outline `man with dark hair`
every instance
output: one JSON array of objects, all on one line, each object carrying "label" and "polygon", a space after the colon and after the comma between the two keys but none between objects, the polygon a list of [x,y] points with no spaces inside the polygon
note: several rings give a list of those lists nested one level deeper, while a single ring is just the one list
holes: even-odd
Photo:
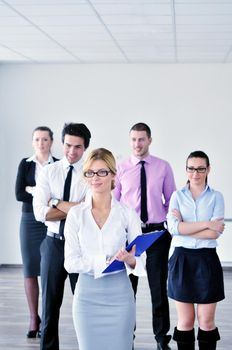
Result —
[{"label": "man with dark hair", "polygon": [[69,134],[67,135],[75,136],[83,138],[84,142],[85,149],[87,149],[88,148],[91,136],[91,134],[89,130],[85,125],[86,124],[78,123],[70,123],[68,124],[66,123],[63,128],[62,133],[62,143],[64,143],[65,137],[65,135]]},{"label": "man with dark hair", "polygon": [[[63,234],[65,219],[70,208],[84,200],[87,190],[87,186],[82,176],[82,170],[83,162],[82,157],[84,152],[89,145],[91,134],[88,128],[83,123],[70,123],[64,125],[62,132],[62,137],[64,157],[59,161],[45,167],[38,177],[37,183],[34,194],[33,204],[35,216],[38,221],[45,222],[47,229],[47,235],[41,245],[41,274],[42,296],[42,320],[41,339],[40,350],[59,350],[59,337],[58,332],[60,308],[62,304],[64,289],[64,284],[67,276],[67,272],[64,268],[64,234]],[[75,285],[78,277],[77,273],[69,275],[72,291],[74,294]]]},{"label": "man with dark hair", "polygon": [[[160,231],[166,229],[166,219],[170,198],[175,188],[175,183],[172,170],[168,162],[159,158],[149,154],[149,147],[152,141],[150,127],[144,123],[137,123],[130,129],[130,142],[133,153],[130,158],[118,165],[117,170],[115,193],[116,198],[134,208],[141,217],[142,232],[145,234],[156,230]],[[168,258],[171,239],[171,234],[167,230],[146,252],[147,256],[146,267],[151,296],[152,308],[153,331],[157,344],[157,350],[166,350],[170,349],[168,344],[171,338],[168,334],[170,327],[169,307],[167,293],[167,286]],[[136,276],[130,275],[135,295],[137,290],[138,280]]]}]

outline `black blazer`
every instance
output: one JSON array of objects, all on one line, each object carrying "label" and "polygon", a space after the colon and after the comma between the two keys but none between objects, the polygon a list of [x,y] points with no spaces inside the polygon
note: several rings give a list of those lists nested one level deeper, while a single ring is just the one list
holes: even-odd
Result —
[{"label": "black blazer", "polygon": [[[31,194],[25,191],[25,187],[28,186],[34,186],[36,185],[35,178],[35,171],[36,163],[33,161],[27,162],[26,160],[29,158],[23,158],[18,167],[17,178],[16,176],[15,193],[17,201],[19,201],[23,202],[22,209],[23,212],[33,212],[32,201],[33,198]],[[58,160],[57,158],[53,157],[54,162]]]}]

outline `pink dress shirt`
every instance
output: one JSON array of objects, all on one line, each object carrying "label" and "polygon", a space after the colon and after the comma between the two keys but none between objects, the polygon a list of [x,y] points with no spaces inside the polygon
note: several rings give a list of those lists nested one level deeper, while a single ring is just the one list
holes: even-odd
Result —
[{"label": "pink dress shirt", "polygon": [[[143,159],[145,162],[145,167],[147,182],[147,195],[148,223],[160,223],[166,221],[166,217],[168,210],[170,199],[172,194],[176,189],[173,172],[168,162],[152,155],[149,155]],[[140,216],[140,171],[141,165],[139,159],[132,155],[130,158],[118,164],[117,169],[117,174],[115,184],[116,186],[114,192],[116,199],[134,208]]]}]

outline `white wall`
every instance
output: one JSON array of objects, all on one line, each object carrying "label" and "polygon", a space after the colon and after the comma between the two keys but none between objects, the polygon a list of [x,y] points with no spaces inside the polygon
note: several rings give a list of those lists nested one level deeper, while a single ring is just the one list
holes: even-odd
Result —
[{"label": "white wall", "polygon": [[[0,113],[1,119],[0,140],[0,191],[1,195],[0,210],[2,219],[0,253],[0,263],[13,264],[21,263],[18,236],[21,204],[15,201],[14,190],[15,180],[18,164],[21,159],[32,154],[31,141],[31,132],[37,125],[49,125],[55,132],[54,155],[62,156],[60,135],[64,122],[85,122],[92,132],[92,140],[90,149],[102,146],[111,149],[120,160],[129,154],[128,133],[131,125],[142,120],[150,125],[153,135],[153,143],[150,152],[170,161],[174,170],[178,188],[186,183],[185,170],[185,159],[192,150],[201,149],[208,153],[213,167],[209,179],[211,184],[223,193],[226,201],[226,217],[231,218],[231,202],[232,188],[231,184],[232,164],[230,154],[232,147],[231,127],[232,123],[232,65],[147,65],[0,65]],[[232,261],[228,248],[231,244],[230,232],[226,231],[225,235],[220,239],[221,246],[219,252],[222,262]]]}]

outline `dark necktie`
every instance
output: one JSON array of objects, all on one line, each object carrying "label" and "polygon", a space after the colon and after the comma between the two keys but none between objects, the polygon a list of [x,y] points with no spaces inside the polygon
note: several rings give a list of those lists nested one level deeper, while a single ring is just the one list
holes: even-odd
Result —
[{"label": "dark necktie", "polygon": [[147,206],[147,189],[146,174],[144,165],[145,161],[140,161],[141,167],[140,172],[140,176],[141,194],[141,212],[140,216],[143,223],[146,223],[148,219]]},{"label": "dark necktie", "polygon": [[[63,200],[65,201],[69,201],[70,193],[71,182],[72,178],[72,173],[73,167],[71,164],[69,167],[69,171],[68,171],[66,179],[64,185]],[[59,233],[62,237],[64,232],[65,219],[64,219],[60,221]]]}]

